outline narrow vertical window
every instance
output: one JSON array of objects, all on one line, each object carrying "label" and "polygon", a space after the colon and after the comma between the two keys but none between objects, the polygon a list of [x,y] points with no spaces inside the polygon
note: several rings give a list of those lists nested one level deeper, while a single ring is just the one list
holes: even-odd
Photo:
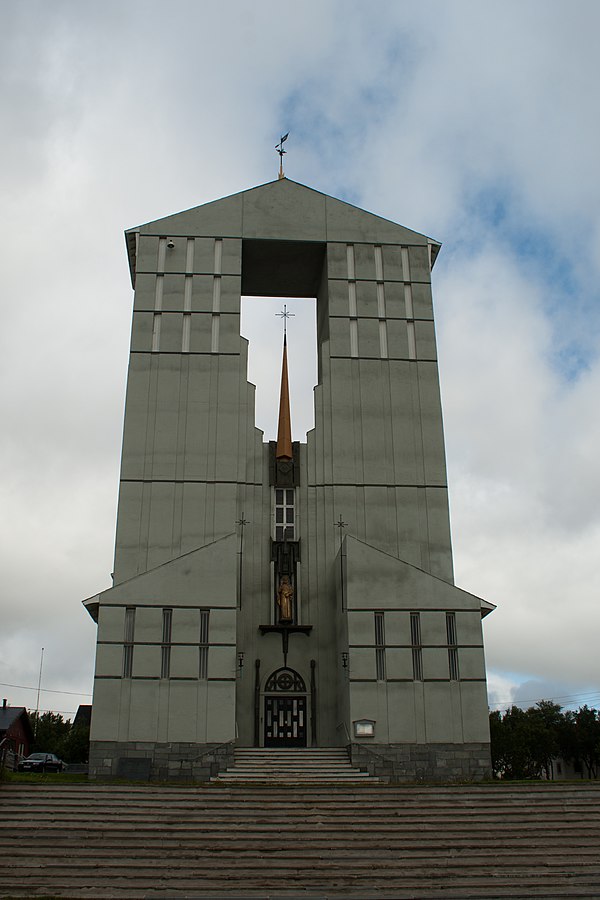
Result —
[{"label": "narrow vertical window", "polygon": [[134,629],[135,631],[135,608],[129,606],[125,611],[124,634],[123,669],[123,677],[129,678],[132,676]]},{"label": "narrow vertical window", "polygon": [[357,299],[355,277],[355,265],[354,246],[348,243],[347,248],[348,293],[349,299],[349,312],[350,320],[349,324],[350,334],[350,356],[354,358],[358,358],[358,332],[357,309]]},{"label": "narrow vertical window", "polygon": [[164,277],[163,275],[157,275],[156,279],[155,288],[155,296],[154,309],[156,313],[162,311],[163,305]]},{"label": "narrow vertical window", "polygon": [[191,324],[191,313],[184,313],[183,318],[182,345],[182,353],[189,353],[190,346]]},{"label": "narrow vertical window", "polygon": [[158,352],[160,345],[161,313],[155,313],[153,319],[152,346],[152,352]]},{"label": "narrow vertical window", "polygon": [[184,283],[184,312],[191,312],[192,306],[193,277],[190,275],[186,275]]},{"label": "narrow vertical window", "polygon": [[417,358],[416,347],[416,340],[415,325],[414,321],[407,321],[408,354],[408,359],[414,360]]},{"label": "narrow vertical window", "polygon": [[165,267],[166,249],[167,241],[166,237],[160,237],[158,245],[158,250],[157,271],[160,273],[164,273]]},{"label": "narrow vertical window", "polygon": [[379,282],[383,282],[384,278],[383,273],[383,266],[382,247],[379,245],[375,245],[374,249],[375,265],[375,270],[376,280]]},{"label": "narrow vertical window", "polygon": [[348,288],[349,292],[349,315],[352,319],[357,317],[357,307],[356,282],[349,282]]},{"label": "narrow vertical window", "polygon": [[[388,358],[387,332],[386,313],[384,285],[381,281],[376,284],[377,294],[377,298],[379,322],[380,354],[382,359]],[[381,248],[375,248],[377,249],[381,252]]]},{"label": "narrow vertical window", "polygon": [[379,319],[380,353],[381,359],[388,359],[387,331],[387,324],[384,319]]},{"label": "narrow vertical window", "polygon": [[414,317],[413,301],[412,292],[412,284],[405,284],[404,287],[405,314],[407,319],[413,319]]},{"label": "narrow vertical window", "polygon": [[347,262],[348,280],[355,280],[355,267],[354,244],[347,244],[346,250],[347,256]]},{"label": "narrow vertical window", "polygon": [[209,609],[200,609],[200,616],[199,651],[199,678],[204,680],[207,678],[208,668],[209,634]]},{"label": "narrow vertical window", "polygon": [[423,681],[422,651],[422,645],[420,621],[420,613],[410,613],[410,626],[412,653],[413,679],[416,681]]},{"label": "narrow vertical window", "polygon": [[275,541],[291,540],[295,540],[295,493],[294,489],[287,489],[275,488]]},{"label": "narrow vertical window", "polygon": [[219,337],[220,315],[213,315],[212,318],[211,345],[211,353],[218,353],[219,347]]},{"label": "narrow vertical window", "polygon": [[375,639],[376,673],[377,680],[382,681],[386,679],[385,641],[385,635],[384,612],[374,612]]},{"label": "narrow vertical window", "polygon": [[215,314],[220,312],[221,292],[221,276],[215,276],[213,280],[213,308],[212,310]]},{"label": "narrow vertical window", "polygon": [[[157,275],[156,279],[155,288],[154,308],[155,312],[153,319],[152,342],[151,348],[152,352],[158,352],[160,345],[161,314],[163,303],[164,275]],[[163,269],[164,267],[164,259],[163,261]]]},{"label": "narrow vertical window", "polygon": [[216,275],[220,275],[222,271],[222,259],[223,239],[215,239],[214,250],[214,272]]},{"label": "narrow vertical window", "polygon": [[358,357],[358,319],[350,319],[350,353],[351,357],[356,358]]},{"label": "narrow vertical window", "polygon": [[377,283],[376,287],[377,293],[378,315],[382,319],[386,317],[385,296],[384,287],[383,283]]},{"label": "narrow vertical window", "polygon": [[407,247],[401,247],[401,255],[402,269],[403,279],[406,283],[411,281],[410,275],[409,256]]},{"label": "narrow vertical window", "polygon": [[172,609],[163,609],[163,622],[162,637],[161,660],[161,678],[170,678],[171,638],[172,628]]},{"label": "narrow vertical window", "polygon": [[[184,283],[184,303],[183,307],[184,313],[183,317],[182,340],[182,353],[189,353],[190,347],[191,323],[191,311],[193,280],[192,275],[188,274],[185,278]],[[194,239],[190,238],[187,242],[186,265],[186,272],[193,272]]]},{"label": "narrow vertical window", "polygon": [[446,625],[448,649],[449,675],[450,680],[459,680],[459,674],[458,651],[457,643],[456,620],[455,613],[446,613]]},{"label": "narrow vertical window", "polygon": [[194,257],[194,238],[187,238],[186,255],[186,273],[193,273]]}]

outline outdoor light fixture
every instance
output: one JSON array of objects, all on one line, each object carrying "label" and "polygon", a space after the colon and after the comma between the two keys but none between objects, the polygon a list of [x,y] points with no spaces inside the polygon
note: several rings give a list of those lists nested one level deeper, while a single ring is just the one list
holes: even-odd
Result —
[{"label": "outdoor light fixture", "polygon": [[343,668],[347,668],[348,666],[349,655],[348,652],[342,652],[341,654],[342,660],[342,664]]},{"label": "outdoor light fixture", "polygon": [[353,722],[354,732],[354,736],[358,738],[370,737],[374,737],[375,731],[375,721],[373,720],[361,719],[363,720],[357,720]]},{"label": "outdoor light fixture", "polygon": [[168,249],[174,249],[175,245],[174,240],[171,238],[169,238],[167,242],[167,245]]}]

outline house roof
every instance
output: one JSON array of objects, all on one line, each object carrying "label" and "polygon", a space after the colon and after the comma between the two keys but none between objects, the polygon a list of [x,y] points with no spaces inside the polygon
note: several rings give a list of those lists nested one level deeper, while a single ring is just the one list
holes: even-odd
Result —
[{"label": "house roof", "polygon": [[284,234],[286,240],[305,242],[389,243],[411,245],[431,245],[431,262],[432,266],[441,246],[439,242],[394,222],[289,179],[283,178],[134,227],[125,232],[132,282],[135,287],[135,278],[139,235],[240,238],[259,240],[281,240]]}]

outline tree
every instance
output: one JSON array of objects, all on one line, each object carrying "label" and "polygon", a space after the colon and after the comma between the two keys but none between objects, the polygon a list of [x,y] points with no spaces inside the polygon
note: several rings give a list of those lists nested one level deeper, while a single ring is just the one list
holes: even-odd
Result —
[{"label": "tree", "polygon": [[588,778],[597,778],[600,768],[600,713],[595,709],[590,709],[585,705],[575,712],[569,710],[565,717],[565,722],[560,737],[560,745],[561,755],[571,761],[583,763],[586,767]]},{"label": "tree", "polygon": [[35,713],[31,715],[32,726],[34,733],[34,741],[32,747],[32,752],[47,752],[55,754],[67,763],[82,763],[87,762],[89,754],[89,727],[85,725],[73,726],[70,720],[65,720],[59,713],[47,712],[40,715]]},{"label": "tree", "polygon": [[560,731],[564,717],[560,706],[550,701],[542,700],[537,703],[535,707],[529,708],[526,712],[530,722],[530,750],[532,762],[541,775],[543,771],[547,779],[552,778],[552,760],[558,756],[560,746],[559,741]]},{"label": "tree", "polygon": [[54,712],[46,712],[41,714],[37,713],[33,713],[31,717],[34,739],[32,747],[32,752],[45,752],[54,753],[59,757],[62,750],[62,745],[70,729],[71,725],[70,721],[64,720],[62,715]]},{"label": "tree", "polygon": [[564,718],[560,706],[549,701],[540,701],[537,705],[526,710],[514,706],[501,714],[498,710],[490,713],[490,729],[492,768],[495,776],[510,779],[521,779],[540,778],[543,773],[550,779],[552,771],[552,759],[559,754],[559,737],[562,724]]}]

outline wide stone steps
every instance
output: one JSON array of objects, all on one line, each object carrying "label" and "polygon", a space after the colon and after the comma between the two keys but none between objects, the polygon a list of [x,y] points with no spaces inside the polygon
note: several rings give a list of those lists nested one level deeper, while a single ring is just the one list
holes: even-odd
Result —
[{"label": "wide stone steps", "polygon": [[358,781],[378,783],[378,779],[352,766],[347,751],[343,748],[236,748],[234,752],[234,764],[225,771],[218,774],[216,781],[224,783],[241,782],[245,783],[256,782],[264,784],[342,783]]},{"label": "wide stone steps", "polygon": [[600,897],[600,784],[567,784],[440,786],[394,786],[355,782],[347,785],[226,785],[181,787],[109,785],[0,784],[0,897],[174,898],[279,900],[340,898],[390,900],[409,898],[525,898]]}]

